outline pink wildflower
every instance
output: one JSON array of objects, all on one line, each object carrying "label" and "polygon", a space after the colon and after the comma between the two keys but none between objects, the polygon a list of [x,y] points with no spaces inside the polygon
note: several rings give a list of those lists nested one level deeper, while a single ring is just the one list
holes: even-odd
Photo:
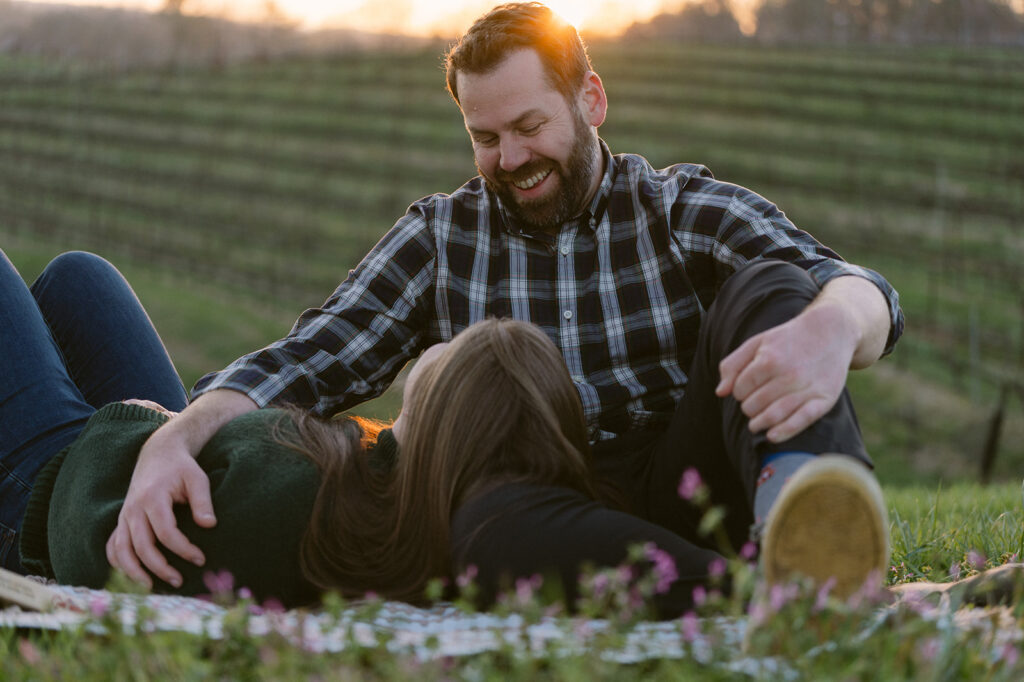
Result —
[{"label": "pink wildflower", "polygon": [[959,580],[961,576],[961,566],[959,562],[954,562],[951,566],[949,570],[949,575],[952,580]]},{"label": "pink wildflower", "polygon": [[278,600],[274,598],[269,598],[263,602],[262,607],[265,613],[285,613],[285,609],[282,603]]},{"label": "pink wildflower", "polygon": [[745,560],[750,561],[756,557],[757,553],[757,548],[756,544],[748,540],[742,547],[740,551],[740,557]]},{"label": "pink wildflower", "polygon": [[749,605],[748,610],[749,622],[748,627],[756,626],[766,621],[767,615],[767,611],[763,603],[755,600]]},{"label": "pink wildflower", "polygon": [[693,611],[688,611],[681,617],[681,633],[684,640],[688,643],[694,642],[700,636],[700,622],[696,615]]},{"label": "pink wildflower", "polygon": [[90,611],[94,617],[99,618],[105,615],[109,609],[110,605],[109,599],[105,595],[99,594],[92,597],[89,601],[89,607]]},{"label": "pink wildflower", "polygon": [[693,588],[692,595],[693,601],[696,606],[699,607],[703,606],[707,600],[707,591],[703,586],[699,585]]},{"label": "pink wildflower", "polygon": [[533,599],[534,592],[539,589],[543,581],[541,575],[535,574],[528,579],[522,578],[517,579],[515,586],[517,600],[521,606],[527,606]]},{"label": "pink wildflower", "polygon": [[1013,668],[1017,663],[1020,657],[1020,652],[1013,642],[1007,642],[1003,647],[1000,653],[1000,657],[1005,663],[1008,668]]},{"label": "pink wildflower", "polygon": [[599,573],[592,578],[591,587],[593,591],[594,597],[599,598],[603,596],[608,590],[610,583],[610,579],[606,573]]},{"label": "pink wildflower", "polygon": [[456,581],[459,588],[466,588],[471,584],[478,574],[478,568],[474,565],[469,565],[461,575],[457,576]]},{"label": "pink wildflower", "polygon": [[638,587],[634,586],[628,590],[628,613],[637,611],[644,606],[644,599]]},{"label": "pink wildflower", "polygon": [[937,658],[941,648],[941,643],[938,637],[933,637],[924,640],[918,644],[917,649],[918,657],[924,661],[933,661]]},{"label": "pink wildflower", "polygon": [[771,586],[769,593],[769,601],[772,611],[777,612],[781,610],[789,600],[786,588],[780,584],[776,584]]},{"label": "pink wildflower", "polygon": [[232,594],[234,587],[234,579],[232,574],[226,570],[216,572],[206,571],[203,576],[203,580],[205,585],[213,595],[221,595]]},{"label": "pink wildflower", "polygon": [[723,558],[719,557],[711,561],[708,567],[709,575],[713,578],[719,578],[725,575],[727,568],[727,561]]},{"label": "pink wildflower", "polygon": [[692,500],[701,488],[703,484],[700,474],[695,468],[692,467],[685,470],[678,487],[678,493],[681,498],[687,500]]},{"label": "pink wildflower", "polygon": [[816,596],[815,604],[813,608],[813,612],[819,612],[824,609],[827,604],[828,597],[831,591],[834,587],[836,583],[836,577],[830,577],[818,590]]},{"label": "pink wildflower", "polygon": [[25,661],[30,665],[36,665],[42,660],[42,656],[38,648],[29,640],[25,638],[19,638],[17,645],[20,654]]},{"label": "pink wildflower", "polygon": [[987,559],[983,553],[975,550],[970,550],[967,555],[967,563],[975,570],[980,571],[984,570]]}]

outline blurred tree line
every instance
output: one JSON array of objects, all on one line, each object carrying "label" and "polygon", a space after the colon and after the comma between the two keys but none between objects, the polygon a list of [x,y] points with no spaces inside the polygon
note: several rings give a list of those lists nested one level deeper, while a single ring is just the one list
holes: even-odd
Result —
[{"label": "blurred tree line", "polygon": [[746,36],[741,30],[733,0],[697,0],[677,13],[662,13],[648,22],[635,24],[626,33],[626,38],[647,39],[662,37],[686,40],[741,40],[751,37],[762,43],[824,43],[835,44],[858,43],[990,45],[1024,45],[1024,17],[1010,6],[1010,0],[765,0],[756,10],[752,36]]}]

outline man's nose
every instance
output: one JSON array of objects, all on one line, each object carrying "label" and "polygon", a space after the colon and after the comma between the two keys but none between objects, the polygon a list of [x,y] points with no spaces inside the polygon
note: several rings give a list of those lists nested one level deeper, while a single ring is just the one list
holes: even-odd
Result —
[{"label": "man's nose", "polygon": [[507,172],[513,172],[525,163],[529,157],[529,151],[521,144],[517,135],[507,135],[500,140],[500,158],[499,162],[501,169]]}]

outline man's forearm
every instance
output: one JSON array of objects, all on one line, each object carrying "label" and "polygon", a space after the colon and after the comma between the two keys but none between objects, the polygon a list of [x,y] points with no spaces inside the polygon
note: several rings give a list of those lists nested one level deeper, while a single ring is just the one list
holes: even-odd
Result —
[{"label": "man's forearm", "polygon": [[888,306],[885,297],[876,285],[868,279],[855,276],[842,276],[828,281],[818,296],[804,312],[821,317],[822,323],[842,325],[856,342],[850,364],[850,369],[861,369],[869,366],[881,357],[888,339],[891,323]]},{"label": "man's forearm", "polygon": [[200,396],[161,429],[184,440],[189,451],[195,456],[221,427],[236,417],[251,411],[258,409],[258,405],[243,393],[226,389],[216,389]]}]

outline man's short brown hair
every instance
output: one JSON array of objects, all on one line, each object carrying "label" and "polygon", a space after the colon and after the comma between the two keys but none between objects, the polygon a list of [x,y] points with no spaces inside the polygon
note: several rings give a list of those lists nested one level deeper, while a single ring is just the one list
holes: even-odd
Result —
[{"label": "man's short brown hair", "polygon": [[549,7],[537,2],[501,4],[475,22],[446,55],[446,76],[448,89],[455,102],[459,103],[456,78],[458,72],[480,74],[492,70],[515,50],[526,48],[535,50],[539,56],[552,86],[568,99],[573,97],[582,83],[585,75],[592,68],[584,45],[575,28],[560,18]]}]

